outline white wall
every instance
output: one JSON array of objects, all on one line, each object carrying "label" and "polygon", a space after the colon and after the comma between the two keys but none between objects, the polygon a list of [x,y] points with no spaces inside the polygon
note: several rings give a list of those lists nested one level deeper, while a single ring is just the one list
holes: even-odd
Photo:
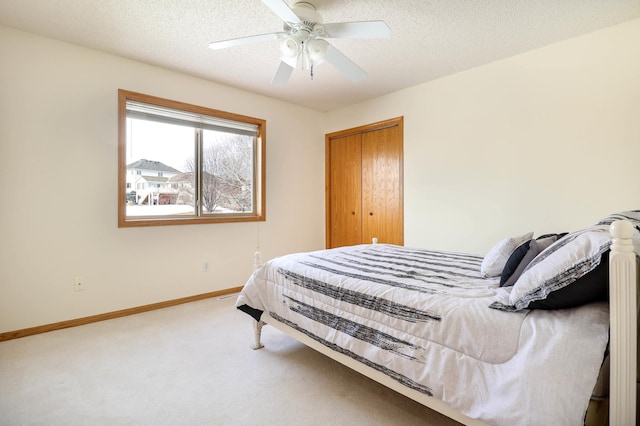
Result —
[{"label": "white wall", "polygon": [[[264,259],[290,252],[324,247],[324,134],[398,116],[405,116],[405,245],[483,254],[498,238],[531,230],[537,233],[577,229],[613,211],[640,207],[640,54],[640,20],[634,21],[325,114],[133,61],[0,27],[0,333],[242,285],[251,272],[258,231]],[[178,226],[117,229],[117,92],[119,88],[267,119],[267,223]],[[74,276],[84,276],[88,289],[80,293],[71,290]],[[200,272],[203,260],[211,261],[211,272]],[[627,182],[613,187],[610,176]]]},{"label": "white wall", "polygon": [[[541,233],[578,229],[611,212],[640,207],[640,19],[401,91],[327,114],[326,133],[401,115],[405,116],[404,129],[405,245],[484,254],[496,241],[508,235],[530,231]],[[624,181],[621,185],[611,184],[612,179]]]},{"label": "white wall", "polygon": [[[251,272],[258,236],[264,260],[289,252],[324,248],[324,140],[321,113],[119,57],[0,27],[0,333],[244,285]],[[267,222],[253,223],[171,226],[118,229],[117,222],[117,88],[267,119]],[[81,292],[72,291],[75,276],[84,277],[87,289]],[[210,272],[203,273],[200,266],[204,260],[210,261]]]}]

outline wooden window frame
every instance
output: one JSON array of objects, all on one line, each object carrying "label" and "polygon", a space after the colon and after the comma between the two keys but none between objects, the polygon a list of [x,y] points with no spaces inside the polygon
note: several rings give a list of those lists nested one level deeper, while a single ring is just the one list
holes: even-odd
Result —
[{"label": "wooden window frame", "polygon": [[[118,93],[118,227],[136,227],[178,225],[244,222],[266,221],[266,120],[222,111],[120,89]],[[139,219],[126,216],[126,183],[127,161],[126,157],[127,137],[126,125],[127,111],[127,101],[135,101],[158,106],[212,117],[220,119],[252,124],[257,126],[257,132],[254,156],[253,184],[254,188],[254,211],[250,213],[236,214],[226,214],[218,216],[207,215],[203,216],[190,216],[182,218],[173,216],[169,217],[160,216],[151,218],[147,216]]]}]

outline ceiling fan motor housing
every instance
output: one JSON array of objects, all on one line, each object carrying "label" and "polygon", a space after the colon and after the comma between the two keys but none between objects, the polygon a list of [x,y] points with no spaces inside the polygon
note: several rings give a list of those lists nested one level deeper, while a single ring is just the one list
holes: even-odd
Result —
[{"label": "ceiling fan motor housing", "polygon": [[315,7],[311,3],[305,2],[299,2],[294,4],[292,8],[293,12],[297,15],[306,27],[311,31],[316,24],[322,23],[322,18],[320,14],[316,11]]}]

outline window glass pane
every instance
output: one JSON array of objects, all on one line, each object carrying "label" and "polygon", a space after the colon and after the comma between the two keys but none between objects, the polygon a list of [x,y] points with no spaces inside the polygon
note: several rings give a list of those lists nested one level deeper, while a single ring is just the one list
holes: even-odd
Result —
[{"label": "window glass pane", "polygon": [[254,157],[256,137],[210,130],[203,130],[202,147],[202,201],[201,208],[202,214],[217,214],[215,215],[250,213],[254,211]]},{"label": "window glass pane", "polygon": [[127,217],[164,216],[193,216],[195,212],[195,175],[193,171],[195,152],[195,129],[183,126],[127,117],[126,174],[127,179],[126,210]]}]

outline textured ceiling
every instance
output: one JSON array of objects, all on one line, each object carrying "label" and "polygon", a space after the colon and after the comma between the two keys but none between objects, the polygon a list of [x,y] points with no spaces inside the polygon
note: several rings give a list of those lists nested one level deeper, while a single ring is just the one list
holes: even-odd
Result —
[{"label": "textured ceiling", "polygon": [[323,111],[331,110],[550,44],[640,17],[640,0],[350,0],[310,0],[326,22],[384,20],[391,29],[391,39],[331,39],[332,44],[367,72],[368,76],[363,82],[353,83],[327,64],[317,66],[313,81],[307,72],[295,70],[287,86],[272,86],[270,82],[279,62],[278,41],[269,41],[214,51],[208,48],[209,42],[244,36],[282,31],[282,21],[259,0],[0,0],[0,24],[149,63]]}]

